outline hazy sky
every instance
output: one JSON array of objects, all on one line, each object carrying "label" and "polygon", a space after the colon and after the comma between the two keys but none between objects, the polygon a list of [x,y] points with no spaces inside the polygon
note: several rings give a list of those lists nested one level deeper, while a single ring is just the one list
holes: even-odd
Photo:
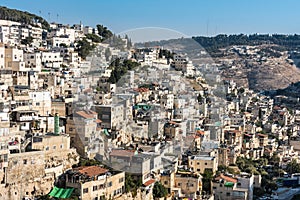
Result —
[{"label": "hazy sky", "polygon": [[81,22],[85,25],[95,26],[97,24],[103,24],[116,33],[126,31],[131,29],[147,27],[160,27],[175,30],[188,36],[203,35],[213,35],[221,33],[231,34],[232,33],[287,33],[289,34],[300,33],[300,0],[198,0],[106,0],[75,0],[71,1],[67,0],[1,0],[0,5],[12,8],[28,11],[41,16],[48,20],[66,24],[72,24]]}]

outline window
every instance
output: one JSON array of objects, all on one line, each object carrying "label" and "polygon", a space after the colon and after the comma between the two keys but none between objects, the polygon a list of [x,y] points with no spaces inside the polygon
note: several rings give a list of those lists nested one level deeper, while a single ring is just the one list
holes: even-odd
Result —
[{"label": "window", "polygon": [[69,128],[69,131],[73,131],[73,128]]},{"label": "window", "polygon": [[61,144],[60,146],[61,150],[63,148],[63,144]]},{"label": "window", "polygon": [[178,186],[181,186],[181,183],[178,183]]},{"label": "window", "polygon": [[198,172],[200,172],[200,169],[197,169]]},{"label": "window", "polygon": [[23,161],[23,164],[27,164],[27,160],[25,158]]},{"label": "window", "polygon": [[216,189],[215,185],[213,188],[214,189]]},{"label": "window", "polygon": [[230,193],[228,192],[227,191],[226,196],[230,196]]},{"label": "window", "polygon": [[197,165],[200,165],[199,161],[198,163],[197,161]]},{"label": "window", "polygon": [[123,177],[119,179],[119,183],[121,183],[125,180],[124,179]]},{"label": "window", "polygon": [[54,145],[53,147],[54,151],[56,149],[56,145]]},{"label": "window", "polygon": [[239,182],[236,184],[239,186],[241,186],[241,183]]},{"label": "window", "polygon": [[48,145],[45,149],[47,152],[49,149]]},{"label": "window", "polygon": [[164,184],[167,185],[168,183],[168,181],[164,181]]},{"label": "window", "polygon": [[36,106],[40,106],[40,103],[38,102],[36,102]]},{"label": "window", "polygon": [[98,187],[97,186],[93,186],[93,191],[99,190],[98,189]]},{"label": "window", "polygon": [[88,188],[84,188],[83,191],[83,193],[88,193]]},{"label": "window", "polygon": [[204,164],[207,165],[207,163]]},{"label": "window", "polygon": [[112,181],[110,181],[107,185],[107,187],[111,187],[112,185]]},{"label": "window", "polygon": [[104,188],[104,184],[100,184],[98,187],[98,189],[103,189]]}]

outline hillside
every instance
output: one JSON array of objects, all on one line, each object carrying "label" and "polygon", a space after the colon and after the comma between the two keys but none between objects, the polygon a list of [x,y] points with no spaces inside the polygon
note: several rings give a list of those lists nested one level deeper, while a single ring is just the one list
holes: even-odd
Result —
[{"label": "hillside", "polygon": [[[300,81],[300,70],[291,59],[290,51],[299,52],[298,48],[300,47],[300,35],[250,35],[248,36],[240,34],[242,35],[221,35],[214,37],[202,37],[184,38],[168,40],[148,42],[146,45],[150,46],[162,46],[176,52],[181,52],[186,53],[192,59],[194,64],[203,64],[203,58],[206,58],[205,62],[213,60],[219,67],[222,75],[224,79],[231,79],[237,82],[239,86],[248,87],[256,91],[260,91],[281,89],[285,88],[293,82],[297,82]],[[205,49],[207,54],[199,53]],[[146,44],[136,44],[139,46],[145,45]]]},{"label": "hillside", "polygon": [[0,19],[5,20],[9,20],[27,24],[33,25],[36,23],[34,22],[39,22],[42,24],[42,28],[47,29],[49,29],[49,24],[46,20],[41,17],[31,13],[25,11],[15,10],[17,9],[12,9],[0,6]]}]

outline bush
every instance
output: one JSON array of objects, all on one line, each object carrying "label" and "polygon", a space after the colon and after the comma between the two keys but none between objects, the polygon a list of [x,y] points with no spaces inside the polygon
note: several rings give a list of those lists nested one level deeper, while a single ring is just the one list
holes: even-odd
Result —
[{"label": "bush", "polygon": [[167,190],[160,182],[156,182],[154,185],[153,190],[153,197],[155,198],[159,198],[166,197],[168,195],[168,191]]}]

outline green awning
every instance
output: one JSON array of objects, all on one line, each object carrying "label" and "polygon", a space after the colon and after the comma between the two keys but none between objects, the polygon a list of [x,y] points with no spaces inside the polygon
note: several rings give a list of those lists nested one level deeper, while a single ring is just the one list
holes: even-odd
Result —
[{"label": "green awning", "polygon": [[71,195],[74,189],[75,188],[69,188],[65,189],[63,188],[59,188],[55,186],[54,187],[52,190],[49,194],[49,196],[55,197],[58,198],[63,198],[61,199],[69,198]]},{"label": "green awning", "polygon": [[107,129],[104,129],[104,133],[106,136],[110,136],[110,135]]},{"label": "green awning", "polygon": [[223,185],[226,187],[233,187],[234,185],[234,183],[232,182],[227,182]]}]

